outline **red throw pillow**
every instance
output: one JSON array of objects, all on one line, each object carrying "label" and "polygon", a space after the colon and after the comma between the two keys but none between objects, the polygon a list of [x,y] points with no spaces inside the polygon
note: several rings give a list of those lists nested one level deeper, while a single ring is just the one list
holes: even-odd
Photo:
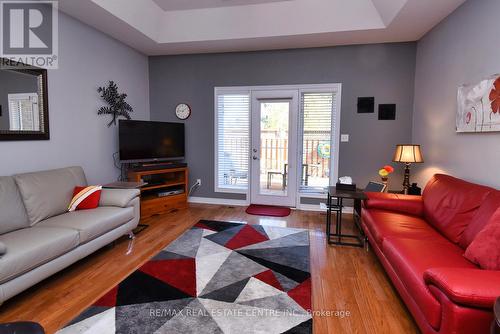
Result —
[{"label": "red throw pillow", "polygon": [[493,270],[500,270],[500,242],[499,244],[500,236],[500,209],[499,207],[491,217],[484,229],[480,231],[469,246],[468,246],[464,255],[467,259],[479,265],[482,269]]},{"label": "red throw pillow", "polygon": [[76,210],[93,209],[97,208],[99,204],[102,188],[102,186],[86,186],[88,187],[77,186],[74,190],[73,197],[68,208],[68,211],[71,212]]}]

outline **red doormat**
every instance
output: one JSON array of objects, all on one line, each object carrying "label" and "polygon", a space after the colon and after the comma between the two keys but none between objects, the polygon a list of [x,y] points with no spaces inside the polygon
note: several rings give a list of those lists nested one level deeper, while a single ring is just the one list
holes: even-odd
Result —
[{"label": "red doormat", "polygon": [[251,204],[246,210],[246,213],[253,215],[269,216],[280,217],[285,217],[291,214],[291,209],[287,207],[274,206],[264,205]]}]

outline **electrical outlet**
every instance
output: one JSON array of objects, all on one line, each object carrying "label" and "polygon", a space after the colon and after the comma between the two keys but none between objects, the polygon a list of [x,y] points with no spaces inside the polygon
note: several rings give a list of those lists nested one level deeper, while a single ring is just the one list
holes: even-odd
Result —
[{"label": "electrical outlet", "polygon": [[341,134],[341,142],[349,142],[349,134]]},{"label": "electrical outlet", "polygon": [[202,183],[201,179],[197,179],[196,182],[198,185],[199,186],[203,185],[202,184]]}]

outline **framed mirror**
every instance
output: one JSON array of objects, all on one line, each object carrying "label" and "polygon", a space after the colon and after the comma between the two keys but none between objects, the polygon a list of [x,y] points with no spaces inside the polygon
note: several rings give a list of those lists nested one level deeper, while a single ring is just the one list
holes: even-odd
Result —
[{"label": "framed mirror", "polygon": [[47,83],[47,70],[30,66],[0,58],[1,59],[0,74],[0,141],[44,140],[49,140],[49,121]]}]

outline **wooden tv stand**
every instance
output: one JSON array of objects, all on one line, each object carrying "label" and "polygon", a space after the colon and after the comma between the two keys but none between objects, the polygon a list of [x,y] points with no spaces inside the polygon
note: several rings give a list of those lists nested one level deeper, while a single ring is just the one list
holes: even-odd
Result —
[{"label": "wooden tv stand", "polygon": [[[131,170],[128,174],[128,180],[135,182],[147,182],[148,184],[140,188],[141,192],[141,218],[146,218],[154,215],[172,212],[181,209],[187,208],[188,180],[188,167],[182,167],[180,168],[170,168],[152,169],[140,171]],[[172,191],[173,190],[182,190],[183,193],[161,197],[158,194],[162,192]]]}]

